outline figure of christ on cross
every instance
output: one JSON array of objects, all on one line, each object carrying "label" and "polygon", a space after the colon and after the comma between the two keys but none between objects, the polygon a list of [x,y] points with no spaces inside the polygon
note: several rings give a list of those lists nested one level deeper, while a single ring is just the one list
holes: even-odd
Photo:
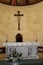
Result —
[{"label": "figure of christ on cross", "polygon": [[13,15],[18,17],[18,30],[20,30],[20,16],[24,16],[23,15],[22,13],[21,15],[19,10],[17,14],[15,14]]}]

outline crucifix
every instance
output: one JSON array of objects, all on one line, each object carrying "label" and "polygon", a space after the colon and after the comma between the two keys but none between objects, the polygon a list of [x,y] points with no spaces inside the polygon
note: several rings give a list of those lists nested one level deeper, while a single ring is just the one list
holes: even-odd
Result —
[{"label": "crucifix", "polygon": [[23,14],[20,14],[20,11],[18,11],[17,14],[15,14],[13,15],[18,17],[18,30],[20,30],[20,16],[23,16]]}]

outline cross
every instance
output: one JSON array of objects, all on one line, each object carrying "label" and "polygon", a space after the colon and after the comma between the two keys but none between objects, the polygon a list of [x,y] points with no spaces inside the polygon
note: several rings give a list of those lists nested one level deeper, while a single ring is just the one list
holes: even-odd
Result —
[{"label": "cross", "polygon": [[18,17],[18,30],[20,30],[20,16],[22,16],[24,15],[19,13],[21,12],[19,11],[16,12],[18,13],[13,15]]}]

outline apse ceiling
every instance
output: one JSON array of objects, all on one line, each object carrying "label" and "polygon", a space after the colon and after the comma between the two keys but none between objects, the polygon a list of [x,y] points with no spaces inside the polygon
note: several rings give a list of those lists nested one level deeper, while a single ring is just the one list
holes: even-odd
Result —
[{"label": "apse ceiling", "polygon": [[23,6],[35,4],[40,2],[43,1],[43,0],[0,0],[0,4],[1,3],[14,6]]}]

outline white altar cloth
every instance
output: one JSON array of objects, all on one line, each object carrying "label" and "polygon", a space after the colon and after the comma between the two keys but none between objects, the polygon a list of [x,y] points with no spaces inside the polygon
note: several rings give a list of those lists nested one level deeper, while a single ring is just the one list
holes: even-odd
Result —
[{"label": "white altar cloth", "polygon": [[[4,44],[6,48],[6,56],[9,56],[11,53],[12,55],[12,53],[14,50],[15,48],[18,53],[22,53],[22,57],[24,58],[33,59],[37,59],[38,57],[38,53],[37,55],[38,50],[37,49],[40,43],[41,42],[21,42],[23,43],[19,42],[21,43],[16,42],[14,43],[4,43]],[[10,50],[11,50],[11,51],[10,52]]]}]

